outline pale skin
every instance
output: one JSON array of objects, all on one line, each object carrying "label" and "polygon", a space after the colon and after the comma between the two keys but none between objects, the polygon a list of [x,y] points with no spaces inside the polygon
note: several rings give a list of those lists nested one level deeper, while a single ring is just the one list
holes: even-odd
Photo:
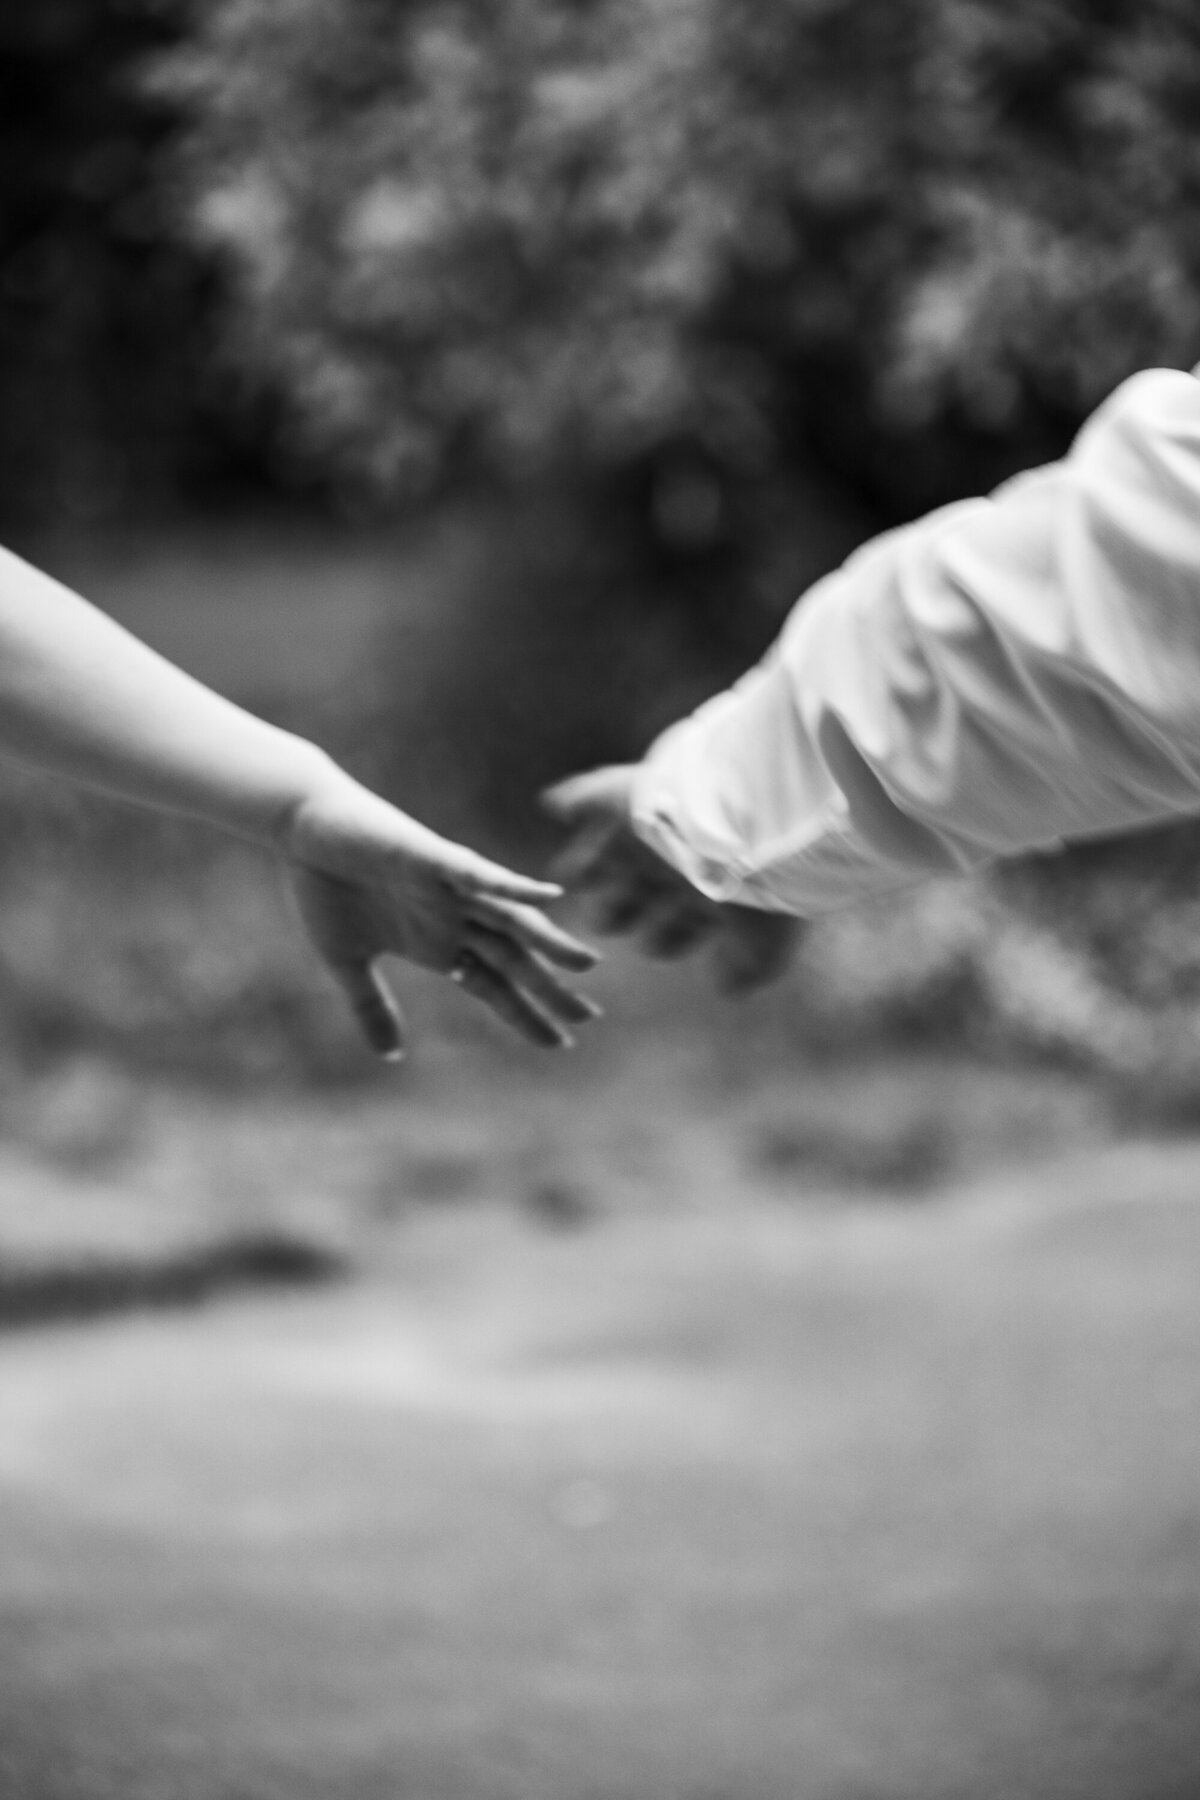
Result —
[{"label": "pale skin", "polygon": [[272,852],[279,860],[314,948],[342,989],[372,1050],[389,1061],[404,1054],[405,1026],[379,961],[391,955],[450,976],[527,1041],[550,1048],[569,1045],[574,1030],[599,1010],[562,978],[591,969],[596,954],[555,925],[541,910],[562,891],[555,885],[522,876],[436,834],[354,780],[315,745],[253,716],[178,669],[85,600],[11,553],[0,549],[0,756],[134,803],[206,822]]},{"label": "pale skin", "polygon": [[677,958],[702,949],[710,949],[718,987],[730,994],[747,993],[780,976],[788,964],[802,928],[796,918],[708,899],[637,836],[632,823],[633,765],[613,765],[568,778],[546,792],[542,800],[551,814],[567,827],[568,835],[558,870],[573,888],[593,895],[596,930],[634,936],[644,954],[662,959]]}]

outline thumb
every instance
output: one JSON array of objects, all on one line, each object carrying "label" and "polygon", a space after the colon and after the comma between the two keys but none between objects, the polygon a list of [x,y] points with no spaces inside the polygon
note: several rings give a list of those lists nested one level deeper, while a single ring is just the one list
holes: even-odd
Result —
[{"label": "thumb", "polygon": [[405,1055],[405,1033],[402,1015],[386,981],[374,963],[362,961],[331,961],[328,967],[343,991],[368,1045],[377,1056],[389,1062],[399,1062]]},{"label": "thumb", "polygon": [[547,812],[562,823],[573,825],[601,817],[623,817],[627,814],[631,771],[627,765],[610,765],[565,778],[542,792],[541,803]]}]

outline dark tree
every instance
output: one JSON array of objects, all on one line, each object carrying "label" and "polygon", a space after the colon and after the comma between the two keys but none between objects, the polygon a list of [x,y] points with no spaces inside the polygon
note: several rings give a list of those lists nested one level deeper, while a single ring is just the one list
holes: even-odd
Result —
[{"label": "dark tree", "polygon": [[194,119],[191,153],[198,233],[233,266],[243,355],[288,394],[316,444],[387,492],[423,492],[467,469],[542,479],[548,470],[645,472],[651,510],[666,538],[709,543],[739,494],[818,460],[890,513],[903,513],[1050,450],[1121,375],[1148,362],[1187,364],[1200,353],[1200,11],[1179,0],[641,0],[409,0],[218,0],[198,12],[195,43],[175,72]]},{"label": "dark tree", "polygon": [[5,515],[82,523],[124,509],[160,505],[181,487],[233,476],[240,458],[252,464],[252,448],[243,451],[219,386],[206,371],[214,281],[205,262],[183,240],[176,203],[157,178],[156,159],[175,122],[170,104],[150,94],[142,78],[146,60],[178,41],[184,18],[176,0],[37,0],[33,5],[8,4],[0,17],[0,509]]}]

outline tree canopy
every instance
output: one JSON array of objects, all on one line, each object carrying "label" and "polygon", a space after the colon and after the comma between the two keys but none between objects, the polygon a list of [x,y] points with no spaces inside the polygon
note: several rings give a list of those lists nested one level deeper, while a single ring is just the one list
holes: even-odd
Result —
[{"label": "tree canopy", "polygon": [[655,489],[658,525],[681,540],[713,535],[725,492],[819,462],[891,513],[904,513],[1059,446],[1075,422],[1124,374],[1148,363],[1191,364],[1200,343],[1200,12],[1184,0],[777,0],[328,0],[210,0],[169,78],[190,119],[186,165],[197,235],[226,259],[234,288],[231,327],[247,363],[286,393],[313,444],[387,493],[423,493],[467,470],[540,478],[565,466],[598,473],[645,465],[674,474]]}]

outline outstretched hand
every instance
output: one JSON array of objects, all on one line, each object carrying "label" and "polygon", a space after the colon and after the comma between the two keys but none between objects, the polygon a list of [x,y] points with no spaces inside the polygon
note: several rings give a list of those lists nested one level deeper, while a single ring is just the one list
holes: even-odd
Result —
[{"label": "outstretched hand", "polygon": [[344,991],[371,1049],[388,1060],[398,1060],[406,1046],[403,1018],[378,962],[389,954],[448,975],[526,1040],[544,1047],[568,1047],[573,1028],[594,1017],[600,1009],[562,981],[555,969],[581,974],[595,965],[597,954],[553,924],[541,909],[562,892],[557,886],[518,875],[426,828],[338,771],[324,789],[305,801],[289,820],[281,842],[288,881],[312,943]]},{"label": "outstretched hand", "polygon": [[788,963],[800,928],[792,917],[708,899],[636,835],[632,825],[633,765],[614,765],[570,778],[549,789],[542,798],[548,810],[569,829],[567,842],[556,869],[568,886],[593,893],[597,900],[596,930],[636,935],[641,949],[651,957],[677,958],[707,945],[713,949],[717,982],[726,993],[747,993],[779,976]]}]

